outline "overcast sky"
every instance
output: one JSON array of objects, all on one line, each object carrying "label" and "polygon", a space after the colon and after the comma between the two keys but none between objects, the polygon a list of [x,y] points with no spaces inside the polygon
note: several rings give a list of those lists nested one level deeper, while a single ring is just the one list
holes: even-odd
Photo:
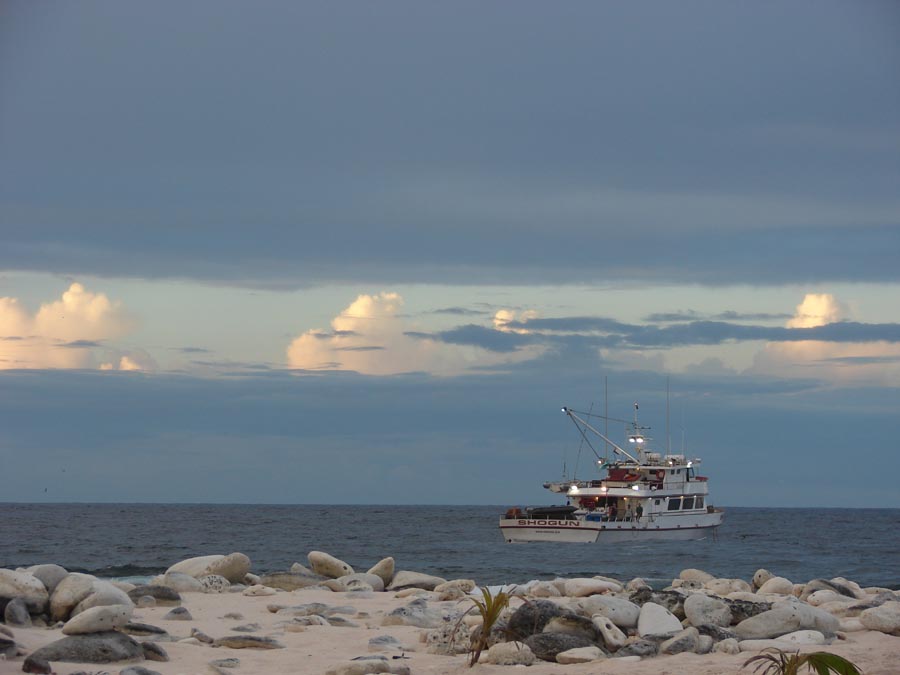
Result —
[{"label": "overcast sky", "polygon": [[466,3],[115,2],[43,3],[6,0],[0,10],[0,474],[20,479],[3,486],[3,500],[409,503],[532,503],[553,501],[539,483],[578,469],[578,434],[558,408],[603,405],[603,380],[609,378],[611,415],[627,416],[635,399],[664,447],[666,377],[672,388],[670,442],[704,458],[716,502],[727,505],[900,507],[900,491],[846,467],[861,460],[890,476],[900,470],[900,8],[894,2]]}]

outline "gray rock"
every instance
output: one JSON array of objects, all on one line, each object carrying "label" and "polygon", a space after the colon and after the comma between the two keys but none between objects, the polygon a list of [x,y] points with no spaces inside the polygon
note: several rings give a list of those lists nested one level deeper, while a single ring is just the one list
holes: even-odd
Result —
[{"label": "gray rock", "polygon": [[404,606],[396,608],[383,618],[382,625],[408,625],[423,628],[436,628],[447,619],[451,618],[450,614],[445,613],[441,609],[429,607],[426,601],[422,599],[417,599]]},{"label": "gray rock", "polygon": [[0,638],[0,656],[9,659],[14,658],[17,654],[17,647],[16,643],[13,639],[5,638]]},{"label": "gray rock", "polygon": [[144,595],[137,598],[134,602],[138,608],[151,608],[157,606],[157,600],[152,596],[148,595]]},{"label": "gray rock", "polygon": [[740,640],[773,638],[801,629],[800,613],[790,606],[779,606],[767,611],[742,621],[734,627],[734,632]]},{"label": "gray rock", "polygon": [[237,632],[256,632],[261,628],[260,624],[256,623],[250,623],[233,627],[231,630]]},{"label": "gray rock", "polygon": [[128,592],[129,598],[136,603],[139,598],[146,596],[154,597],[157,605],[162,606],[177,606],[181,604],[182,600],[181,596],[178,591],[167,586],[159,585],[140,585]]},{"label": "gray rock", "polygon": [[380,635],[369,639],[368,644],[369,652],[392,651],[403,651],[402,643],[396,638],[390,635]]},{"label": "gray rock", "polygon": [[159,662],[169,662],[169,657],[166,651],[156,643],[147,641],[140,643],[145,659],[147,660]]},{"label": "gray rock", "polygon": [[301,572],[277,572],[264,575],[260,578],[260,584],[266,586],[287,591],[292,591],[301,588],[318,585],[328,578],[322,575],[316,574],[309,574]]},{"label": "gray rock", "polygon": [[225,647],[235,649],[283,649],[284,645],[271,638],[261,636],[241,635],[236,635],[232,636],[227,636],[215,640],[214,645],[220,647]]},{"label": "gray rock", "polygon": [[573,635],[579,635],[589,640],[593,641],[597,639],[598,635],[598,631],[591,620],[574,614],[570,614],[563,616],[552,617],[546,624],[542,632],[549,633],[565,633]]},{"label": "gray rock", "polygon": [[732,624],[737,624],[746,619],[760,614],[771,609],[773,604],[766,602],[753,602],[745,600],[740,600],[724,599],[732,615]]},{"label": "gray rock", "polygon": [[4,635],[8,637],[13,638],[14,636],[13,632],[8,628],[6,626],[0,625],[0,635]]},{"label": "gray rock", "polygon": [[152,670],[139,666],[131,666],[120,671],[119,670],[119,675],[162,675],[157,671]]},{"label": "gray rock", "polygon": [[703,624],[696,627],[701,636],[708,636],[712,638],[717,642],[722,640],[733,639],[737,637],[734,632],[726,628],[712,624]]},{"label": "gray rock", "polygon": [[657,642],[650,640],[640,639],[619,649],[614,656],[617,657],[636,656],[643,657],[656,656],[659,652],[659,646]]},{"label": "gray rock", "polygon": [[615,650],[620,648],[626,644],[627,638],[625,634],[616,626],[610,618],[597,613],[592,618],[592,623],[599,633],[605,646],[610,649]]},{"label": "gray rock", "polygon": [[48,606],[49,595],[45,586],[39,579],[27,573],[0,568],[0,606],[4,606],[14,598],[21,598],[30,613],[35,614],[44,612]]},{"label": "gray rock", "polygon": [[806,584],[800,596],[800,600],[804,600],[812,593],[819,590],[831,590],[837,593],[853,599],[858,599],[857,594],[852,587],[834,580],[814,579]]},{"label": "gray rock", "polygon": [[732,621],[732,614],[726,602],[700,593],[695,593],[686,598],[683,604],[685,615],[691,625],[696,626],[707,624],[713,624],[721,626],[729,626]]},{"label": "gray rock", "polygon": [[361,625],[344,617],[338,616],[331,616],[326,619],[329,625],[336,627],[343,627],[356,628]]},{"label": "gray rock", "polygon": [[638,621],[638,634],[642,637],[646,637],[650,635],[663,635],[680,631],[682,627],[681,623],[676,616],[664,607],[652,602],[645,602],[641,607],[641,612]]},{"label": "gray rock", "polygon": [[471,641],[466,626],[457,621],[446,621],[436,628],[425,633],[425,642],[429,653],[449,656],[467,653],[471,645]]},{"label": "gray rock", "polygon": [[676,591],[656,591],[648,589],[641,589],[631,594],[630,599],[633,603],[642,606],[646,603],[650,602],[663,607],[676,616],[679,620],[685,618],[683,603],[686,596]]},{"label": "gray rock", "polygon": [[739,653],[740,651],[739,641],[734,638],[729,638],[716,643],[711,650],[715,653],[722,653],[734,655]]},{"label": "gray rock", "polygon": [[240,660],[237,658],[225,658],[223,659],[217,659],[209,662],[209,666],[210,665],[220,668],[225,668],[232,669],[240,667]]},{"label": "gray rock", "polygon": [[68,575],[68,571],[56,564],[42,564],[29,567],[26,571],[42,582],[49,593],[52,594],[58,584]]},{"label": "gray rock", "polygon": [[713,647],[715,644],[715,640],[711,636],[705,635],[698,635],[698,645],[695,651],[698,654],[707,654],[711,652]]},{"label": "gray rock", "polygon": [[167,631],[161,628],[148,624],[134,622],[130,622],[121,628],[122,632],[132,635],[142,636],[161,635],[167,634]]},{"label": "gray rock", "polygon": [[36,658],[32,655],[28,655],[25,659],[23,663],[22,671],[26,673],[32,673],[48,675],[53,673],[51,665],[46,659]]},{"label": "gray rock", "polygon": [[430,591],[439,585],[446,583],[446,579],[439,577],[422,573],[401,570],[396,572],[387,590],[392,591],[396,591],[411,588],[416,588]]},{"label": "gray rock", "polygon": [[675,654],[685,652],[694,652],[698,649],[700,635],[697,629],[693,627],[689,627],[667,640],[660,644],[660,652],[666,654]]},{"label": "gray rock", "polygon": [[214,644],[214,639],[202,631],[196,628],[192,628],[191,631],[190,636],[205,644]]},{"label": "gray rock", "polygon": [[524,642],[529,647],[537,658],[555,663],[557,655],[562,652],[582,647],[597,646],[590,640],[581,636],[562,633],[540,633],[529,636]]},{"label": "gray rock", "polygon": [[64,625],[62,632],[66,635],[73,635],[97,633],[118,630],[125,626],[130,620],[132,612],[132,605],[103,605],[89,608],[73,617]]},{"label": "gray rock", "polygon": [[6,606],[3,613],[5,623],[9,626],[28,628],[32,626],[32,621],[24,599],[20,597],[16,597],[9,601]]},{"label": "gray rock", "polygon": [[56,661],[82,663],[108,663],[120,661],[135,661],[144,659],[142,646],[126,634],[115,631],[109,632],[70,636],[57,641],[40,648],[31,654],[36,658],[44,659],[51,662]]},{"label": "gray rock", "polygon": [[168,620],[189,621],[194,619],[186,607],[175,607],[162,617],[164,620]]},{"label": "gray rock", "polygon": [[884,603],[879,606],[862,611],[859,616],[859,620],[866,628],[884,633],[897,635],[900,634],[900,602],[894,601],[890,601]]},{"label": "gray rock", "polygon": [[589,616],[600,614],[608,618],[619,628],[627,629],[636,627],[641,607],[626,599],[607,595],[597,595],[589,598],[581,599],[577,602],[577,606]]},{"label": "gray rock", "polygon": [[537,600],[521,606],[513,613],[508,622],[508,627],[510,634],[513,638],[521,641],[532,635],[542,633],[548,622],[555,617],[562,617],[572,615],[570,611],[552,602],[545,600]]}]

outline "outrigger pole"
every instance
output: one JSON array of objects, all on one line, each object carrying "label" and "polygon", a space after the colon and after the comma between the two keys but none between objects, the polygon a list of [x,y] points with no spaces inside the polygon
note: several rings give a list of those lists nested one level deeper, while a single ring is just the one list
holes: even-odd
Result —
[{"label": "outrigger pole", "polygon": [[561,410],[573,420],[577,428],[579,423],[594,433],[615,449],[615,451],[626,456],[638,465],[640,465],[640,461],[638,460],[621,447],[609,439],[602,433],[600,432],[570,409],[564,406]]}]

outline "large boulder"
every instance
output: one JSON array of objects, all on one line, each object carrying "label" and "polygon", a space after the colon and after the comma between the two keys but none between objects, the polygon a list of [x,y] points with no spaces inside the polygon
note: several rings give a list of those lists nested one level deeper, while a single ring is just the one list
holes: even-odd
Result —
[{"label": "large boulder", "polygon": [[694,593],[684,600],[684,611],[687,619],[693,627],[708,624],[713,624],[721,626],[730,626],[732,619],[732,613],[725,601],[707,596],[701,593]]},{"label": "large boulder", "polygon": [[3,619],[7,626],[11,626],[27,628],[32,626],[32,621],[24,600],[20,597],[16,597],[8,602],[3,612]]},{"label": "large boulder", "polygon": [[373,574],[380,577],[383,581],[384,588],[390,585],[395,572],[395,562],[393,557],[385,557],[368,570],[366,574]]},{"label": "large boulder", "polygon": [[592,641],[597,638],[598,632],[591,620],[573,613],[566,614],[568,615],[554,617],[549,620],[544,627],[543,632],[547,633],[549,632],[564,633],[582,636]]},{"label": "large boulder", "polygon": [[121,629],[129,622],[132,614],[133,606],[129,605],[104,605],[92,607],[81,612],[69,620],[63,627],[62,632],[66,635],[77,635],[112,631]]},{"label": "large boulder", "polygon": [[536,601],[524,604],[515,610],[508,621],[508,629],[510,634],[514,639],[523,640],[529,636],[542,632],[549,621],[554,618],[571,616],[572,612],[550,601],[544,600],[536,600]]},{"label": "large boulder", "polygon": [[157,606],[177,606],[181,604],[181,597],[179,592],[167,586],[159,585],[139,585],[127,593],[132,602],[136,602],[141,597],[149,596],[154,598]]},{"label": "large boulder", "polygon": [[414,588],[432,591],[438,586],[447,582],[444,578],[417,572],[400,570],[396,572],[387,590],[392,591],[397,591],[410,588]]},{"label": "large boulder", "polygon": [[218,575],[226,578],[231,583],[240,583],[250,570],[251,564],[250,559],[243,553],[236,552],[228,555],[213,555],[194,557],[179,562],[171,566],[166,573],[182,573],[198,579],[208,575]]},{"label": "large boulder", "polygon": [[32,657],[53,661],[59,661],[69,663],[108,663],[124,661],[139,661],[144,659],[143,650],[140,644],[124,633],[113,631],[108,632],[69,636],[40,648],[32,653]]},{"label": "large boulder", "polygon": [[181,572],[168,572],[151,579],[148,585],[155,586],[163,586],[171,589],[179,593],[192,592],[203,592],[202,584],[194,577]]},{"label": "large boulder", "polygon": [[199,556],[186,559],[178,562],[174,564],[167,569],[166,574],[175,573],[181,573],[196,578],[210,574],[209,569],[211,565],[225,558],[223,554],[215,554],[213,555]]},{"label": "large boulder", "polygon": [[789,580],[783,577],[773,576],[764,582],[757,592],[760,594],[770,594],[791,595],[793,590],[793,583]]},{"label": "large boulder", "polygon": [[312,571],[325,577],[336,579],[344,575],[354,574],[354,569],[347,563],[327,553],[319,551],[312,551],[308,554],[308,558]]},{"label": "large boulder", "polygon": [[664,641],[660,644],[660,652],[664,654],[675,654],[685,652],[693,652],[697,651],[700,641],[700,635],[697,629],[693,626],[681,631],[671,638]]},{"label": "large boulder", "polygon": [[900,602],[896,601],[889,601],[877,607],[870,608],[865,610],[860,613],[859,618],[860,622],[868,629],[896,635],[900,635]]},{"label": "large boulder", "polygon": [[758,589],[764,585],[764,583],[775,576],[767,570],[761,568],[756,571],[752,579],[752,586],[756,589]]},{"label": "large boulder", "polygon": [[801,629],[801,620],[799,612],[794,608],[786,605],[782,605],[746,619],[737,624],[733,629],[739,640],[753,640],[774,638]]},{"label": "large boulder", "polygon": [[55,564],[42,564],[29,567],[25,570],[43,583],[49,593],[52,594],[58,584],[68,575],[68,571],[64,568]]},{"label": "large boulder", "polygon": [[73,609],[94,591],[94,583],[98,579],[90,575],[78,573],[69,573],[56,587],[50,598],[50,613],[52,621],[63,621],[68,619]]},{"label": "large boulder", "polygon": [[565,633],[539,633],[528,637],[525,641],[536,657],[544,661],[556,662],[556,658],[559,653],[578,648],[596,646],[592,641],[584,637]]},{"label": "large boulder", "polygon": [[642,637],[658,635],[664,635],[681,631],[683,627],[679,619],[671,612],[664,607],[652,602],[646,602],[641,608],[637,626],[638,634]]},{"label": "large boulder", "polygon": [[679,574],[679,578],[683,581],[690,581],[699,582],[701,585],[714,579],[714,576],[704,571],[697,569],[689,568],[682,570]]},{"label": "large boulder", "polygon": [[630,599],[633,603],[641,606],[647,602],[651,602],[663,607],[680,619],[685,618],[683,604],[686,595],[678,591],[670,590],[655,591],[651,589],[641,589],[631,594]]},{"label": "large boulder", "polygon": [[576,605],[590,617],[599,614],[609,618],[619,628],[627,629],[636,627],[640,613],[640,607],[629,600],[619,597],[607,595],[596,595],[578,601]]},{"label": "large boulder", "polygon": [[340,577],[336,579],[324,581],[324,584],[336,591],[347,591],[352,590],[356,586],[358,582],[369,586],[371,590],[379,592],[384,590],[384,583],[381,577],[373,574],[363,573],[355,573]]},{"label": "large boulder", "polygon": [[604,580],[587,578],[567,579],[564,584],[564,594],[569,597],[585,597],[597,594],[602,594],[621,591],[623,587],[619,584]]},{"label": "large boulder", "polygon": [[28,573],[0,568],[0,610],[4,609],[7,603],[15,598],[21,598],[30,613],[35,614],[44,612],[47,608],[49,597],[47,589],[41,580]]},{"label": "large boulder", "polygon": [[80,601],[71,611],[71,616],[75,616],[88,609],[94,607],[110,605],[120,605],[133,606],[133,603],[127,593],[110,582],[98,579],[93,582],[92,588],[92,592]]}]

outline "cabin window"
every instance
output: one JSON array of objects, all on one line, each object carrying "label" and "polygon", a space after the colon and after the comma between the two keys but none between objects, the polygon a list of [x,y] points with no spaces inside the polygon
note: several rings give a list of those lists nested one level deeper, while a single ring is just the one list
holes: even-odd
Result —
[{"label": "cabin window", "polygon": [[683,501],[682,510],[694,509],[694,497],[684,497]]},{"label": "cabin window", "polygon": [[677,469],[676,472],[676,474],[680,474],[681,473],[681,469]]},{"label": "cabin window", "polygon": [[667,510],[670,511],[674,511],[679,510],[681,502],[681,498],[669,498]]},{"label": "cabin window", "polygon": [[703,508],[704,506],[704,498],[701,496],[697,496],[695,499],[695,508]]},{"label": "cabin window", "polygon": [[656,499],[655,501],[655,505],[660,505],[661,501],[660,499]]}]

